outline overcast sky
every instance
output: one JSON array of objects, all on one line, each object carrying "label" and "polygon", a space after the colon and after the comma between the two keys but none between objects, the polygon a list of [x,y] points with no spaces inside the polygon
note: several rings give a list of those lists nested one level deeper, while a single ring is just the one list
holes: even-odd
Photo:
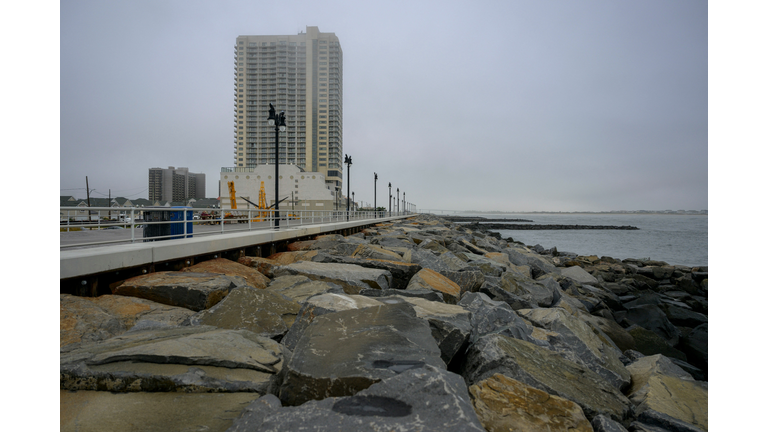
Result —
[{"label": "overcast sky", "polygon": [[216,197],[220,168],[233,166],[234,45],[237,35],[298,34],[309,25],[338,35],[343,51],[343,152],[352,156],[351,187],[359,201],[373,202],[373,174],[378,172],[378,204],[385,203],[389,181],[420,209],[528,211],[689,210],[708,209],[708,3],[700,0],[586,1],[275,1],[98,1],[70,0],[60,3],[60,195],[85,196],[85,176],[96,197],[117,196],[147,198],[148,168],[175,166],[206,174],[207,196]]}]

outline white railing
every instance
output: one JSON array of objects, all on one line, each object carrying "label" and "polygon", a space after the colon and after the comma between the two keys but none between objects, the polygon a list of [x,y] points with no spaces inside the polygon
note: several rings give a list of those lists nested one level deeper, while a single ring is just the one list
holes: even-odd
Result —
[{"label": "white railing", "polygon": [[[263,230],[293,228],[298,226],[361,220],[374,220],[407,215],[407,212],[365,211],[320,211],[280,209],[278,218],[274,217],[277,211],[253,209],[240,210],[182,207],[132,207],[128,208],[92,207],[60,207],[61,249],[65,248],[186,238],[208,235]],[[89,231],[88,235],[78,235],[77,231]],[[103,230],[116,230],[108,235]]]}]

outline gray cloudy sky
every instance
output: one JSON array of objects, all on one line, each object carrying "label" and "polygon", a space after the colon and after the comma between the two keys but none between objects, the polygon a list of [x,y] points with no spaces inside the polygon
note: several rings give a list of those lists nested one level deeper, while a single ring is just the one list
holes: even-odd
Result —
[{"label": "gray cloudy sky", "polygon": [[420,209],[531,211],[708,209],[708,3],[700,0],[587,1],[275,1],[115,1],[69,0],[60,3],[60,194],[85,197],[85,175],[97,196],[147,197],[147,174],[150,167],[182,166],[207,175],[207,196],[216,196],[220,167],[233,166],[233,68],[235,39],[238,35],[296,34],[309,25],[338,35],[344,54],[344,153],[352,156],[351,188],[359,201],[373,202],[373,172],[379,173],[378,204],[386,203],[388,181]]}]

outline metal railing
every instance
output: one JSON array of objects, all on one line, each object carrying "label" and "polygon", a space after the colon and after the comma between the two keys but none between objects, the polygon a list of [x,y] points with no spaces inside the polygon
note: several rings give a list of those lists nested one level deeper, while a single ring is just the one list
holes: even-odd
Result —
[{"label": "metal railing", "polygon": [[[246,209],[239,210],[184,207],[132,207],[128,208],[92,207],[60,207],[60,230],[62,234],[60,245],[61,249],[79,247],[185,238],[261,230],[276,230],[275,210]],[[330,211],[279,209],[279,229],[287,229],[307,225],[364,220],[373,220],[408,215],[408,212],[366,211],[348,211],[344,210]],[[106,235],[98,235],[103,230],[121,230],[113,232],[105,240]],[[77,231],[89,231],[89,235],[77,235]],[[162,213],[160,218],[147,215],[153,214]]]}]

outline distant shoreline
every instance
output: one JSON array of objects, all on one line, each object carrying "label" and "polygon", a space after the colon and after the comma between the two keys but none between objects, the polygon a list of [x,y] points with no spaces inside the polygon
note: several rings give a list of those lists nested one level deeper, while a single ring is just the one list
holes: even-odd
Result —
[{"label": "distant shoreline", "polygon": [[503,215],[528,214],[552,214],[556,215],[560,214],[569,215],[583,214],[590,215],[663,215],[690,216],[708,216],[708,212],[692,211],[687,211],[683,213],[675,212],[653,211],[617,211],[595,212],[588,212],[584,211],[580,212],[567,212],[563,211],[555,212],[548,212],[540,211],[526,212],[522,211],[518,212],[502,212],[480,211],[456,211],[457,214],[466,214]]}]

